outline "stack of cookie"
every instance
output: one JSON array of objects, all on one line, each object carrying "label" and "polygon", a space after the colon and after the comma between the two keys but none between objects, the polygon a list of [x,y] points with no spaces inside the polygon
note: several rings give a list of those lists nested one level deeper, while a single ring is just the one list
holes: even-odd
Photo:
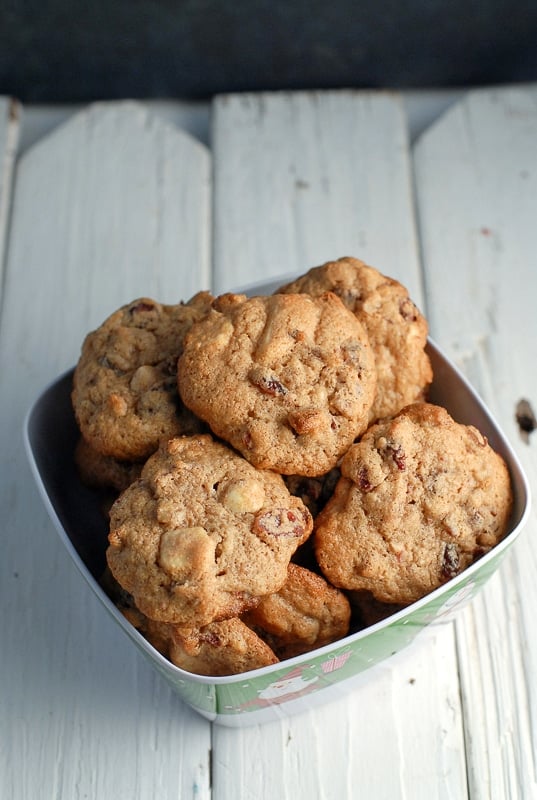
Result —
[{"label": "stack of cookie", "polygon": [[111,507],[106,587],[125,615],[169,660],[186,670],[206,675],[227,675],[254,669],[325,645],[397,607],[407,605],[453,577],[497,543],[506,532],[512,500],[507,466],[475,428],[455,423],[444,409],[426,402],[433,371],[426,351],[427,323],[402,285],[356,259],[345,258],[322,265],[268,296],[198,294],[188,302],[168,307],[144,297],[122,308],[86,337],[75,372],[72,399],[81,435],[76,454],[81,479],[89,485],[113,489],[118,495]]}]

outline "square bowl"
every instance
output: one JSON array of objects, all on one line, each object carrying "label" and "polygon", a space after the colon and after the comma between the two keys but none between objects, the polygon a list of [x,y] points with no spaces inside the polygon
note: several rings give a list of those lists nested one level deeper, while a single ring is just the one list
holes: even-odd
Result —
[{"label": "square bowl", "polygon": [[[157,651],[124,617],[100,586],[100,578],[104,572],[108,530],[98,494],[80,483],[74,463],[74,450],[79,435],[71,403],[72,369],[59,377],[40,394],[26,416],[24,427],[25,448],[38,489],[62,542],[83,577],[123,631],[179,694],[184,701],[205,718],[227,726],[246,726],[297,713],[341,695],[367,679],[367,671],[404,648],[427,626],[443,620],[470,600],[497,568],[522,529],[529,515],[530,497],[528,482],[515,453],[489,411],[465,378],[430,338],[427,347],[434,373],[429,402],[444,406],[456,421],[475,426],[487,437],[492,447],[504,457],[510,472],[514,496],[513,510],[507,534],[495,547],[464,571],[418,601],[379,622],[314,651],[251,672],[225,677],[209,677],[192,674],[175,666]],[[272,292],[281,282],[271,284],[261,284],[249,289],[248,294]]]}]

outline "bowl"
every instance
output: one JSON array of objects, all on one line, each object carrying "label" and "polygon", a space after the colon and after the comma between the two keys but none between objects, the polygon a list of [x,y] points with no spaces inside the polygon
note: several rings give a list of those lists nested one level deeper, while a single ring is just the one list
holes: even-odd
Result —
[{"label": "bowl", "polygon": [[[300,712],[348,692],[357,684],[366,681],[371,669],[407,646],[428,626],[443,621],[468,602],[498,568],[507,551],[517,539],[529,515],[530,497],[528,482],[516,455],[496,422],[470,384],[430,338],[427,347],[434,373],[429,401],[445,407],[456,421],[475,426],[487,437],[492,447],[504,457],[510,472],[514,496],[513,509],[507,534],[494,548],[464,571],[418,601],[377,623],[324,647],[264,668],[228,677],[199,676],[178,668],[161,655],[124,617],[100,586],[99,580],[104,571],[107,542],[107,527],[98,495],[80,483],[73,461],[74,449],[79,435],[70,400],[73,369],[61,375],[42,391],[26,415],[24,427],[25,450],[40,494],[62,542],[83,577],[120,628],[189,706],[207,719],[230,727],[251,725]],[[247,293],[271,293],[280,283],[259,284]]]}]

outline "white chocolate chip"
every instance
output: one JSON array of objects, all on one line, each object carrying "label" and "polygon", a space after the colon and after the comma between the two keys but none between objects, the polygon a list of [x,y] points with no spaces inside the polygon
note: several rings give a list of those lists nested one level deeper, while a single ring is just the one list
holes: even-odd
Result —
[{"label": "white chocolate chip", "polygon": [[161,535],[158,560],[161,567],[170,577],[177,581],[184,581],[192,576],[196,576],[206,573],[214,564],[215,544],[202,526],[175,529],[166,531]]},{"label": "white chocolate chip", "polygon": [[263,506],[265,499],[265,492],[261,483],[254,478],[246,478],[231,482],[224,486],[219,497],[220,501],[226,508],[234,513],[254,513],[260,510]]},{"label": "white chocolate chip", "polygon": [[232,322],[227,318],[223,318],[220,329],[217,335],[212,338],[212,345],[219,351],[224,350],[227,346],[232,338],[234,333],[234,327]]},{"label": "white chocolate chip", "polygon": [[159,377],[158,371],[153,367],[149,365],[142,365],[136,370],[131,379],[130,384],[131,390],[136,393],[143,393],[156,383]]}]

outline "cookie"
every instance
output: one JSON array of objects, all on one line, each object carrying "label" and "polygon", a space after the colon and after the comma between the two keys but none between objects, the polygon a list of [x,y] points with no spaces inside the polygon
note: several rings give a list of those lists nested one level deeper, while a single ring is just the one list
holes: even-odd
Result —
[{"label": "cookie", "polygon": [[148,642],[166,658],[179,667],[193,673],[214,676],[236,674],[277,663],[278,659],[268,645],[258,637],[254,631],[237,618],[211,623],[201,628],[191,629],[153,620],[142,613],[135,605],[133,597],[122,588],[107,568],[101,580],[101,585],[123,615],[144,637]]},{"label": "cookie", "polygon": [[477,429],[455,422],[444,408],[420,402],[407,407],[394,418],[372,426],[357,444],[352,446],[341,462],[341,478],[332,497],[315,521],[314,549],[323,574],[336,586],[350,590],[367,590],[382,603],[405,604],[413,602],[455,576],[495,545],[506,534],[512,501],[510,478],[505,463]]},{"label": "cookie", "polygon": [[125,490],[111,508],[107,562],[114,577],[133,597],[138,609],[152,619],[192,627],[201,627],[215,620],[239,615],[262,595],[278,590],[286,580],[288,563],[299,545],[307,539],[312,529],[312,516],[299,499],[290,495],[281,476],[269,471],[260,471],[228,447],[207,435],[177,437],[163,444],[144,466],[140,479]]},{"label": "cookie", "polygon": [[213,677],[234,675],[257,669],[277,663],[279,659],[267,644],[250,628],[237,618],[213,622],[199,629],[191,629],[152,620],[135,608],[124,607],[120,609],[126,618],[158,652],[178,667],[191,673]]},{"label": "cookie", "polygon": [[267,644],[252,630],[237,617],[225,620],[214,622],[200,629],[188,630],[173,626],[169,646],[169,658],[176,666],[195,674],[211,676],[226,676],[242,673],[278,663],[278,658]]},{"label": "cookie", "polygon": [[204,316],[210,308],[212,297],[208,292],[199,292],[187,304],[164,305],[147,298],[138,299],[116,311],[98,328],[85,338],[73,380],[72,401],[76,419],[83,437],[95,450],[103,455],[122,460],[142,460],[156,450],[161,440],[177,435],[196,433],[202,429],[201,422],[180,403],[177,387],[177,360],[180,354],[184,337],[193,322]]},{"label": "cookie", "polygon": [[152,620],[145,615],[136,607],[133,596],[120,586],[107,565],[99,583],[107,595],[130,624],[140,632],[149,643],[165,657],[169,658],[170,641],[173,627],[168,623],[159,622]]},{"label": "cookie", "polygon": [[84,438],[80,436],[75,449],[75,461],[81,481],[88,487],[97,488],[108,488],[121,492],[140,477],[143,462],[121,461],[110,456],[104,456],[92,447]]},{"label": "cookie", "polygon": [[138,630],[142,635],[161,655],[170,660],[171,643],[173,632],[173,626],[168,623],[152,620],[143,614],[134,606],[118,606],[119,610],[132,626]]},{"label": "cookie", "polygon": [[216,300],[209,315],[194,325],[186,336],[178,367],[179,390],[185,405],[208,424],[216,435],[226,440],[258,468],[271,469],[282,474],[315,476],[327,473],[359,434],[365,430],[376,389],[375,365],[368,338],[362,325],[334,294],[326,293],[316,298],[303,294],[247,298],[243,295],[226,294]]},{"label": "cookie", "polygon": [[255,630],[262,639],[268,643],[280,659],[290,658],[330,643],[345,636],[349,632],[350,612],[349,602],[343,593],[329,584],[323,577],[294,564],[290,564],[286,582],[280,590],[262,598],[256,607],[247,612],[242,618],[244,622]]},{"label": "cookie", "polygon": [[408,404],[426,399],[427,389],[432,380],[432,370],[430,361],[425,349],[428,331],[428,326],[425,318],[410,298],[407,289],[397,281],[382,274],[374,268],[355,258],[347,257],[311,269],[298,279],[278,289],[278,292],[290,293],[303,292],[316,296],[328,291],[334,292],[362,323],[367,332],[374,352],[377,374],[377,392],[370,416],[370,422],[395,414]]}]

